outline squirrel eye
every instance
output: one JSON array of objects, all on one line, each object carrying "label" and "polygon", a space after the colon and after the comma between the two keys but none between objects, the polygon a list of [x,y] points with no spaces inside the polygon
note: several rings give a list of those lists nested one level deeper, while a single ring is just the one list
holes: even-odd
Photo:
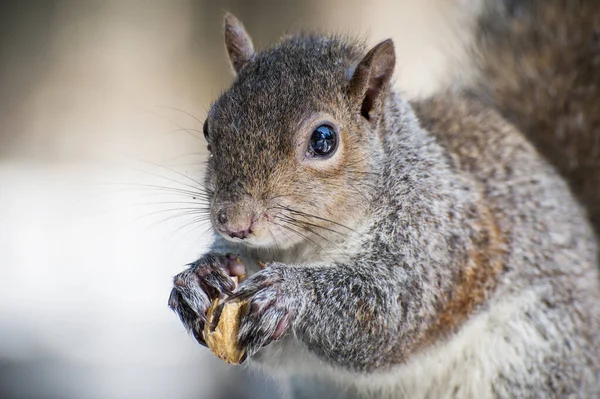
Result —
[{"label": "squirrel eye", "polygon": [[209,137],[208,126],[208,119],[206,119],[203,125],[203,133],[206,140],[208,141]]},{"label": "squirrel eye", "polygon": [[332,154],[337,149],[337,133],[330,125],[321,125],[314,130],[311,136],[308,154],[313,157],[326,157]]}]

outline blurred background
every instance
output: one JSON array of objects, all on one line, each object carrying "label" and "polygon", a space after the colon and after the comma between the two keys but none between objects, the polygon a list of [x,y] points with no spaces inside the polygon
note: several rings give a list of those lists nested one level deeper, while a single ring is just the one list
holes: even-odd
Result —
[{"label": "blurred background", "polygon": [[459,63],[466,38],[460,34],[468,24],[466,2],[457,0],[291,1],[264,0],[214,1],[90,1],[45,1],[1,1],[0,6],[0,398],[132,398],[265,398],[281,396],[264,376],[253,376],[224,365],[187,335],[177,317],[166,307],[172,276],[198,257],[209,242],[209,226],[198,217],[193,192],[201,176],[205,148],[200,125],[210,104],[232,80],[222,44],[221,23],[224,10],[231,11],[244,22],[258,49],[276,40],[281,34],[304,26],[355,34],[373,44],[391,36],[395,39],[399,59],[395,82],[407,97],[423,96],[452,81],[449,65]]}]

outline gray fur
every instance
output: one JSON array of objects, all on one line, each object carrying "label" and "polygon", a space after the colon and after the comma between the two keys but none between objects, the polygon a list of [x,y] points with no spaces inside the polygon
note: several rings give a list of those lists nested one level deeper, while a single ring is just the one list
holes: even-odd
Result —
[{"label": "gray fur", "polygon": [[[301,35],[288,38],[270,49],[258,53],[242,67],[232,87],[212,106],[208,119],[212,152],[206,178],[214,213],[225,204],[235,204],[239,212],[257,212],[273,237],[256,246],[216,235],[212,254],[206,255],[176,278],[170,304],[194,336],[201,336],[202,317],[209,295],[199,294],[205,290],[223,292],[222,268],[213,260],[228,252],[240,254],[252,276],[239,287],[234,297],[249,299],[251,309],[243,318],[239,338],[249,354],[249,363],[284,377],[315,373],[381,397],[599,397],[600,391],[600,285],[597,268],[597,245],[586,215],[562,179],[520,132],[493,110],[466,95],[445,93],[420,103],[408,104],[385,83],[377,121],[367,121],[361,116],[347,78],[366,53],[364,47],[339,37]],[[467,358],[440,371],[441,379],[427,369],[419,378],[431,384],[423,387],[406,379],[410,369],[423,358],[452,346],[464,331],[514,302],[507,322],[502,325],[485,324],[489,337],[507,330],[495,344],[479,351],[506,348],[512,355],[488,360],[484,366]],[[326,112],[338,121],[347,140],[337,170],[316,173],[302,165],[295,154],[302,119],[314,112]],[[295,219],[301,237],[272,222],[278,217]],[[468,379],[462,384],[449,383],[462,375],[480,378],[478,391],[467,391]],[[474,341],[468,353],[480,354]],[[258,261],[269,262],[264,270],[258,270]]]}]

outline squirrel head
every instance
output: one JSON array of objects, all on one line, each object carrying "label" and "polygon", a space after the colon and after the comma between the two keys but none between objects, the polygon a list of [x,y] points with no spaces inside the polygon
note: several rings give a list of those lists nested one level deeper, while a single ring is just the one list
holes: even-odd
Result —
[{"label": "squirrel head", "polygon": [[204,125],[204,133],[209,145],[210,156],[208,161],[205,183],[210,192],[211,221],[216,231],[227,239],[257,247],[288,248],[307,241],[315,243],[348,234],[348,229],[366,208],[377,159],[382,150],[379,135],[379,127],[395,64],[394,46],[391,40],[386,40],[366,52],[362,45],[338,37],[303,34],[285,37],[276,45],[264,51],[255,52],[252,42],[241,23],[228,13],[225,17],[225,45],[235,77],[233,84],[212,104]]}]

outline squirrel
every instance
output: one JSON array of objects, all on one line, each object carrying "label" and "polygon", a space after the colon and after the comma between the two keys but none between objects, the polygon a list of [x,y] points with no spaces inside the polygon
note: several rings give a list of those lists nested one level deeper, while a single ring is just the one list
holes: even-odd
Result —
[{"label": "squirrel", "polygon": [[[212,104],[203,127],[210,152],[204,186],[215,238],[209,251],[176,276],[168,303],[198,342],[205,345],[202,334],[211,300],[225,292],[231,300],[248,300],[249,306],[241,321],[238,339],[246,351],[246,363],[284,381],[291,376],[317,375],[377,398],[529,398],[600,397],[600,284],[597,240],[590,218],[598,223],[598,208],[584,207],[599,199],[596,187],[574,177],[595,162],[600,124],[599,78],[591,66],[598,64],[600,3],[553,0],[542,3],[515,0],[482,2],[474,31],[478,34],[473,50],[476,77],[470,84],[408,103],[392,86],[396,52],[390,38],[369,49],[362,42],[341,36],[307,33],[286,36],[270,48],[257,52],[243,25],[231,14],[225,15],[225,45],[235,77],[233,84]],[[588,164],[573,165],[575,133],[587,137]],[[229,276],[247,273],[249,277],[236,288]],[[566,154],[564,161],[549,155]]]}]

